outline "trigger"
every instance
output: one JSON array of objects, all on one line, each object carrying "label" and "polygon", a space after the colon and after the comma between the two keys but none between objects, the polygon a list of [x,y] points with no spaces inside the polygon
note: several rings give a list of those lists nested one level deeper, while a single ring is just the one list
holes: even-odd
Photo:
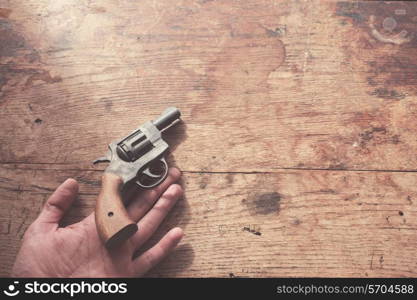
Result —
[{"label": "trigger", "polygon": [[[168,166],[165,159],[161,158],[160,160],[159,158],[159,163],[160,163],[158,167],[154,164],[149,165],[145,170],[143,170],[139,176],[138,180],[135,182],[142,188],[143,188],[147,189],[152,188],[160,184],[167,177],[168,173]],[[142,182],[143,176],[144,175],[145,175],[145,181],[147,177],[147,182]],[[154,173],[157,172],[157,174]]]},{"label": "trigger", "polygon": [[93,162],[94,165],[99,163],[110,162],[112,157],[112,154],[110,150],[108,151],[107,151],[106,155],[95,160]]},{"label": "trigger", "polygon": [[93,163],[94,165],[99,163],[110,162],[110,160],[106,157],[101,157],[93,161]]},{"label": "trigger", "polygon": [[143,175],[144,174],[152,178],[159,178],[163,175],[159,174],[156,174],[152,173],[149,167],[143,171]]}]

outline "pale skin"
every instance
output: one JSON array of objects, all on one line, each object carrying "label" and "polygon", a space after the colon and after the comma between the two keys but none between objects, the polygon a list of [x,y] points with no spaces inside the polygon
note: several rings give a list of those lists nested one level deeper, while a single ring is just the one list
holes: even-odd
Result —
[{"label": "pale skin", "polygon": [[81,221],[66,227],[60,227],[59,223],[65,214],[70,208],[78,193],[78,183],[73,179],[68,179],[50,196],[37,219],[30,225],[24,236],[22,245],[17,257],[11,273],[11,277],[141,277],[156,265],[173,250],[183,237],[183,231],[179,228],[173,228],[167,233],[151,248],[138,256],[134,255],[154,233],[165,217],[183,194],[181,186],[175,183],[180,177],[179,169],[171,168],[166,180],[156,188],[142,192],[131,200],[127,208],[130,217],[138,223],[139,231],[117,249],[109,250],[102,244],[97,232],[93,213]]}]

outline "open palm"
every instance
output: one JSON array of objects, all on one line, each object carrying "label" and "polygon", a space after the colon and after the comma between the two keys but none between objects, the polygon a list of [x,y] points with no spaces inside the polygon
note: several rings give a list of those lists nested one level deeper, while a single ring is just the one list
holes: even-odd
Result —
[{"label": "open palm", "polygon": [[130,217],[138,222],[139,231],[118,248],[109,250],[103,245],[98,235],[93,213],[78,223],[64,227],[59,227],[59,223],[65,213],[71,206],[78,192],[78,183],[73,179],[68,179],[58,187],[48,200],[39,216],[30,226],[24,236],[23,242],[12,271],[12,277],[131,277],[142,276],[172,251],[182,238],[184,232],[179,228],[173,228],[154,246],[137,257],[133,256],[153,234],[175,203],[183,195],[183,189],[177,184],[173,184],[180,178],[180,171],[174,168],[169,171],[167,179],[158,187],[143,192],[129,203],[127,210]]}]

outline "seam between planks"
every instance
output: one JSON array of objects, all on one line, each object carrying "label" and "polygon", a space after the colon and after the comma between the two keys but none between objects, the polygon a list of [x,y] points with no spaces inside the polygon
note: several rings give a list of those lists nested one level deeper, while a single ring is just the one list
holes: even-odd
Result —
[{"label": "seam between planks", "polygon": [[[217,171],[195,170],[181,170],[182,173],[197,174],[273,174],[278,173],[281,171],[289,170],[300,171],[326,171],[333,172],[337,171],[344,172],[370,172],[393,173],[417,173],[417,169],[402,170],[398,169],[355,169],[333,168],[312,168],[290,167],[280,167],[278,168],[273,168],[273,171]],[[73,163],[66,163],[26,162],[0,162],[0,166],[5,165],[19,165],[23,166],[27,165],[32,166],[40,165],[55,166],[63,166],[64,168],[58,168],[44,169],[43,170],[57,170],[80,171],[84,171],[103,172],[105,169],[81,168],[66,168],[64,166],[73,166]],[[41,170],[43,169],[33,169],[24,167],[20,168],[15,166],[16,169],[33,170]]]}]

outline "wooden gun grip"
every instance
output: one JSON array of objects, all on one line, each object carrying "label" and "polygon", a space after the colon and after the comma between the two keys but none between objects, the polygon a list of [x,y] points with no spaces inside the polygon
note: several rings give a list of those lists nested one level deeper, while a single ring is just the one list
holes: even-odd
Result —
[{"label": "wooden gun grip", "polygon": [[114,174],[105,172],[102,177],[102,187],[96,203],[95,214],[95,219],[98,233],[101,239],[109,249],[117,246],[132,236],[138,229],[137,223],[130,220],[123,203],[120,192],[123,182],[121,178]]}]

